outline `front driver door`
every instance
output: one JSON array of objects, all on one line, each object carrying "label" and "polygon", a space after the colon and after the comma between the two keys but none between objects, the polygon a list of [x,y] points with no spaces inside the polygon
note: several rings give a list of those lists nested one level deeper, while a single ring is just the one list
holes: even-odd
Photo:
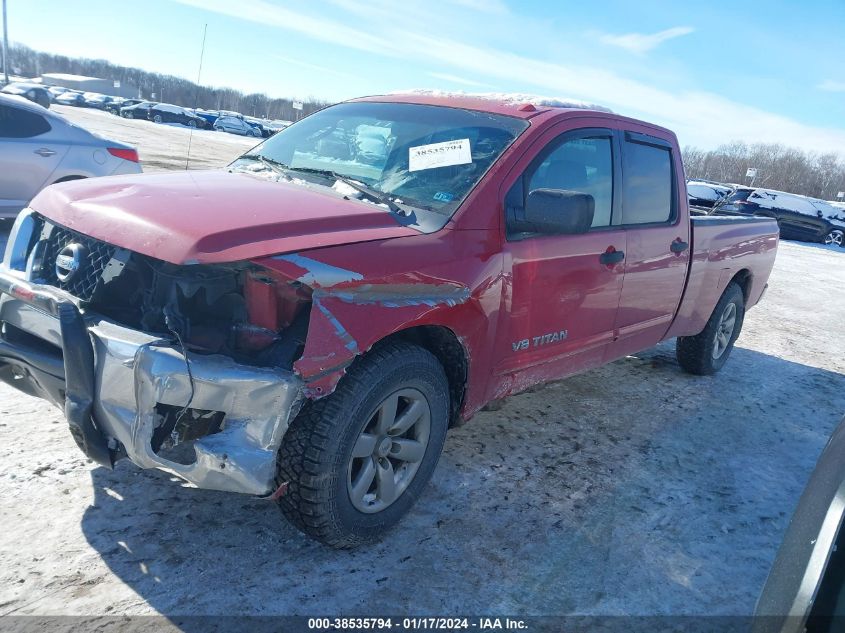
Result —
[{"label": "front driver door", "polygon": [[[616,143],[611,129],[592,128],[567,132],[554,139],[541,150],[507,194],[506,205],[509,228],[504,249],[505,261],[511,261],[512,281],[509,308],[505,312],[507,336],[499,340],[497,372],[500,376],[496,397],[521,390],[531,384],[565,376],[601,363],[605,348],[612,339],[615,318],[622,284],[625,231],[614,225],[615,190],[614,185],[618,169]],[[519,233],[513,230],[513,219],[524,207],[528,192],[538,188],[574,191],[594,196],[595,212],[591,230],[584,235],[547,235]]]}]

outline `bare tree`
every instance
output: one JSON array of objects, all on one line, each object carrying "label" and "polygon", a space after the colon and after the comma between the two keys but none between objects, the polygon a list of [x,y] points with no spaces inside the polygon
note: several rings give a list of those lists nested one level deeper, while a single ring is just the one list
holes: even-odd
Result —
[{"label": "bare tree", "polygon": [[[43,73],[64,73],[91,76],[111,81],[118,80],[125,85],[138,86],[142,98],[150,98],[154,92],[158,99],[166,99],[170,103],[191,108],[218,109],[239,111],[246,115],[294,120],[293,98],[274,98],[258,93],[246,95],[234,89],[199,86],[190,80],[170,75],[149,72],[136,68],[120,66],[104,60],[73,58],[36,51],[20,44],[13,44],[9,49],[9,67],[20,68],[22,75],[37,76]],[[298,100],[303,103],[303,113],[308,114],[328,105],[325,101],[310,98]]]},{"label": "bare tree", "polygon": [[833,200],[839,191],[845,191],[845,162],[840,154],[832,153],[818,154],[776,144],[759,143],[750,146],[742,142],[735,141],[718,147],[714,150],[706,151],[690,146],[684,148],[682,154],[687,177],[714,180],[727,183],[749,184],[745,176],[748,168],[752,167],[758,169],[754,184],[758,186],[790,192],[817,198]]}]

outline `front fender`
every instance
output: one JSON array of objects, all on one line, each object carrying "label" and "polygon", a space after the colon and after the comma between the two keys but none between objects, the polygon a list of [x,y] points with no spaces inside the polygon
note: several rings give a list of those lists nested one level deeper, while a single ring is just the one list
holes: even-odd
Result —
[{"label": "front fender", "polygon": [[[465,348],[469,377],[463,411],[470,415],[482,405],[488,374],[483,368],[492,366],[490,355],[501,303],[503,281],[501,257],[478,257],[473,249],[458,261],[454,260],[454,244],[443,247],[448,259],[439,259],[436,244],[428,250],[430,265],[414,265],[413,246],[402,247],[402,257],[373,257],[383,242],[354,245],[278,256],[258,262],[280,280],[299,283],[311,289],[310,320],[303,353],[292,368],[305,382],[305,394],[312,399],[330,395],[353,360],[387,337],[417,326],[438,326],[450,329]],[[420,236],[420,243],[430,243],[436,236]],[[385,242],[403,242],[407,245],[417,237]],[[349,261],[359,262],[353,271]]]}]

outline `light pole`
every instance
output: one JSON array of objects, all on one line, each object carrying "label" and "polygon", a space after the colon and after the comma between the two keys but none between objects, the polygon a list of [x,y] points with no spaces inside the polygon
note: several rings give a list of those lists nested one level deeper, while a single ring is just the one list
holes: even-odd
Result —
[{"label": "light pole", "polygon": [[2,48],[3,52],[3,63],[4,83],[9,84],[8,67],[8,48],[7,44],[8,40],[7,17],[6,0],[2,0],[3,28],[3,44]]}]

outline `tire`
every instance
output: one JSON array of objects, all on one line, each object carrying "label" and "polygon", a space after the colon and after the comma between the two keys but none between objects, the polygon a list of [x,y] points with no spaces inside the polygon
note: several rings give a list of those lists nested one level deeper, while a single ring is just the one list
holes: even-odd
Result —
[{"label": "tire", "polygon": [[823,238],[823,243],[827,245],[832,244],[841,247],[845,247],[845,230],[839,229],[831,229]]},{"label": "tire", "polygon": [[[727,360],[741,331],[744,318],[745,304],[743,291],[736,282],[731,282],[724,291],[705,327],[698,335],[686,337],[677,337],[676,354],[679,364],[686,372],[697,375],[711,375],[720,370]],[[731,315],[734,320],[729,333],[725,328]]]},{"label": "tire", "polygon": [[188,124],[189,126],[190,127],[196,129],[197,127],[197,122],[193,120],[190,120]]},{"label": "tire", "polygon": [[[285,517],[307,536],[332,547],[348,548],[379,539],[405,515],[424,489],[439,459],[445,439],[449,414],[449,386],[443,368],[435,357],[425,349],[405,342],[390,342],[375,347],[371,352],[355,361],[332,394],[317,401],[308,402],[287,431],[279,452],[276,484],[288,483],[287,491],[278,502]],[[417,420],[403,433],[392,427],[388,435],[377,430],[382,419],[386,420],[385,428],[413,418]],[[416,460],[404,462],[397,457],[403,448],[414,448]],[[388,504],[389,494],[382,495],[382,482],[393,482],[394,486],[385,485],[385,490],[398,492]],[[396,398],[398,414],[391,416],[389,406],[382,406]],[[356,448],[360,456],[352,455]],[[367,482],[370,471],[374,476]]]},{"label": "tire", "polygon": [[260,130],[254,129],[253,127],[253,129],[250,133],[250,135],[256,138],[261,138],[262,134],[261,134]]},{"label": "tire", "polygon": [[128,119],[134,119],[134,115],[132,112],[128,112],[123,116]]},{"label": "tire", "polygon": [[153,121],[156,123],[162,123],[163,120],[161,115],[157,114],[155,116],[154,114]]}]

